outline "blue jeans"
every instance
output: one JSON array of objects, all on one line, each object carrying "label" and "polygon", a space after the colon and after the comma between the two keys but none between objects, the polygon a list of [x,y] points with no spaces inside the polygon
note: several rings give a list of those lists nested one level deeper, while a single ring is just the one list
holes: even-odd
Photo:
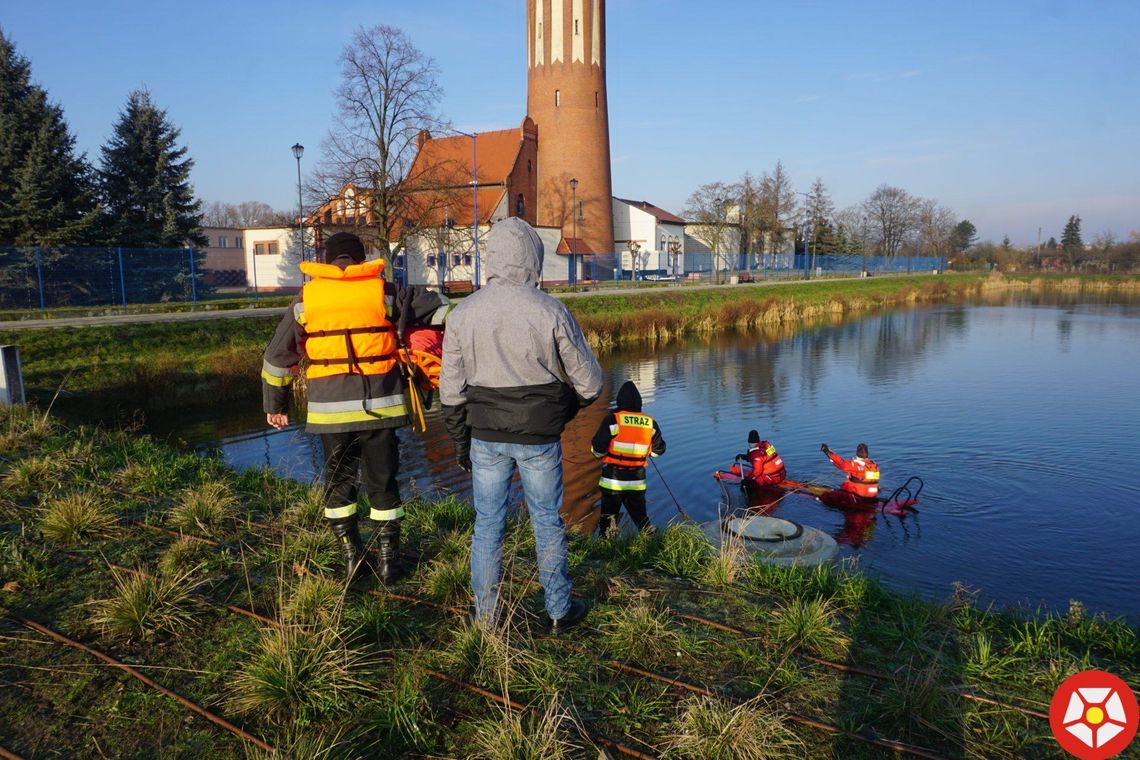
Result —
[{"label": "blue jeans", "polygon": [[473,494],[476,516],[472,545],[471,566],[476,618],[495,621],[499,612],[499,587],[502,569],[502,550],[510,485],[514,468],[518,466],[536,542],[539,577],[545,592],[545,608],[551,619],[559,619],[567,614],[570,603],[571,584],[567,561],[568,545],[560,512],[563,499],[562,454],[560,442],[534,445],[490,442],[474,439],[471,443]]}]

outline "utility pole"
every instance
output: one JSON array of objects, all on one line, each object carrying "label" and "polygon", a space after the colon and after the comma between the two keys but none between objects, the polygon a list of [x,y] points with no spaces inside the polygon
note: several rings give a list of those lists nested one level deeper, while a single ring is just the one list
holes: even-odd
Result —
[{"label": "utility pole", "polygon": [[1041,263],[1041,241],[1042,227],[1039,225],[1037,233],[1037,267],[1040,271]]}]

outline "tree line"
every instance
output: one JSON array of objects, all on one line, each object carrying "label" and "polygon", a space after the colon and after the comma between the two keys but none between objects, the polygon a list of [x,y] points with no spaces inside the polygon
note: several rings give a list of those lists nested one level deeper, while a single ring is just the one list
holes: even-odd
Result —
[{"label": "tree line", "polygon": [[978,242],[962,252],[952,261],[956,269],[987,269],[1012,272],[1026,270],[1089,272],[1129,272],[1140,268],[1140,230],[1132,230],[1126,240],[1119,239],[1110,231],[1097,232],[1086,244],[1082,230],[1082,221],[1080,215],[1071,215],[1063,226],[1060,241],[1054,235],[1039,244],[1014,246],[1007,234],[999,245],[989,241]]},{"label": "tree line", "polygon": [[[710,231],[701,237],[721,236],[726,224],[738,229],[740,252],[754,256],[785,251],[790,241],[798,252],[807,248],[810,254],[895,256],[914,253],[935,257],[951,257],[971,246],[974,226],[967,220],[959,220],[954,211],[935,200],[912,195],[904,189],[883,183],[858,204],[837,210],[821,177],[816,178],[807,192],[797,192],[781,160],[758,178],[747,171],[737,182],[714,182],[699,186],[690,196],[683,212],[688,221],[704,226]],[[727,239],[715,239],[715,249],[722,249]]]}]

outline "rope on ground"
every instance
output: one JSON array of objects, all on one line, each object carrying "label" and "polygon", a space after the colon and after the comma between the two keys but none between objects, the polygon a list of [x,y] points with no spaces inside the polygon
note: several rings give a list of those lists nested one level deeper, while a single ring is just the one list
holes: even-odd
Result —
[{"label": "rope on ground", "polygon": [[135,668],[91,647],[69,638],[43,625],[14,613],[9,612],[7,616],[11,619],[58,642],[87,653],[108,664],[127,673],[138,680],[174,700],[186,708],[249,743],[270,753],[276,753],[275,748],[224,719],[152,680]]}]

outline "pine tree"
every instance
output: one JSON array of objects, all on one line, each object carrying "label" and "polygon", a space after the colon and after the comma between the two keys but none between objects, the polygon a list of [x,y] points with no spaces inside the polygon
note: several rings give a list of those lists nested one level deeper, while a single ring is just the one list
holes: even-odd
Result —
[{"label": "pine tree", "polygon": [[154,105],[148,90],[141,89],[132,92],[107,144],[103,146],[99,174],[103,202],[106,208],[111,237],[119,245],[130,247],[156,247],[179,248],[189,245],[205,246],[206,240],[201,231],[200,201],[196,200],[189,179],[194,160],[187,157],[187,148],[176,145],[181,131],[170,123],[166,111]]},{"label": "pine tree", "polygon": [[0,245],[55,245],[98,242],[91,239],[96,220],[94,191],[90,169],[84,156],[74,154],[75,141],[68,128],[61,108],[51,103],[44,89],[30,82],[30,62],[17,53],[14,45],[0,29]]},{"label": "pine tree", "polygon": [[1081,253],[1084,249],[1080,228],[1081,222],[1079,215],[1072,215],[1069,219],[1064,228],[1061,241],[1061,246],[1066,256],[1069,260],[1070,266],[1075,266]]},{"label": "pine tree", "polygon": [[811,222],[811,249],[813,253],[834,253],[835,249],[834,231],[832,223],[832,218],[834,214],[834,205],[820,177],[817,177],[812,186],[811,191],[807,199],[806,212]]}]

